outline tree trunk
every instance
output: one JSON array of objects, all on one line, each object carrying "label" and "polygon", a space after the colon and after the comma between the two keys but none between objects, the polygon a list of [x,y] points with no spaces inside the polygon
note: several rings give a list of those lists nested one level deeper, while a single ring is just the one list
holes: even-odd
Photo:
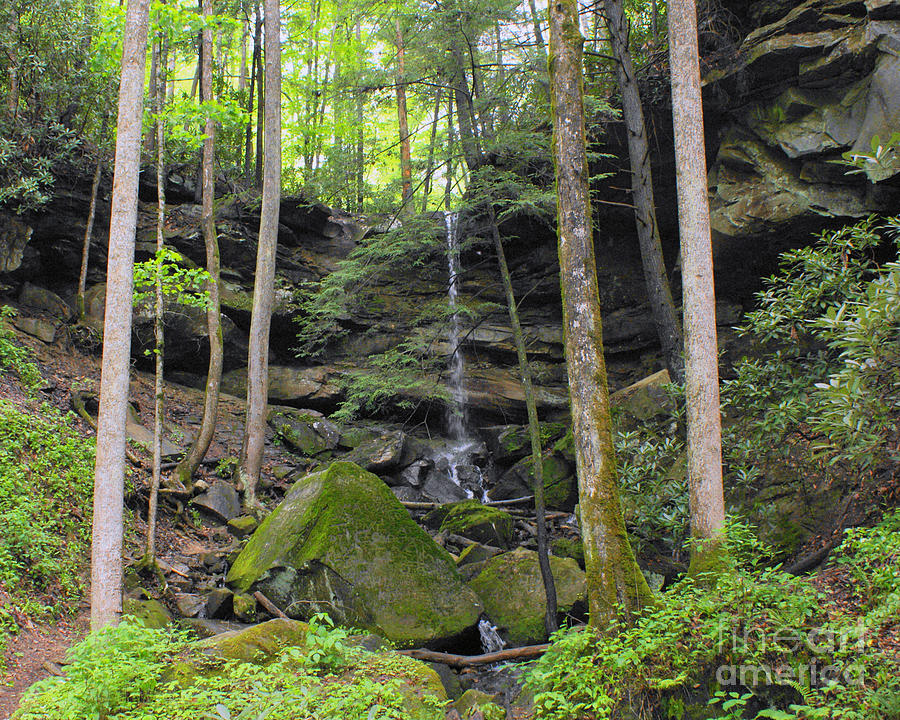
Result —
[{"label": "tree trunk", "polygon": [[623,118],[625,122],[631,170],[632,197],[635,210],[635,218],[645,280],[656,329],[666,363],[673,379],[678,383],[683,380],[682,336],[666,271],[656,214],[648,139],[642,106],[628,44],[629,29],[621,0],[604,0],[605,11],[610,43],[615,57],[618,82],[622,98]]},{"label": "tree trunk", "polygon": [[410,142],[408,123],[405,78],[405,51],[403,34],[400,19],[396,18],[396,25],[397,69],[396,88],[398,119],[398,124],[400,139],[400,153],[402,200],[404,210],[408,212],[413,210],[411,203],[412,199],[411,161]]},{"label": "tree trunk", "polygon": [[248,120],[245,131],[244,177],[249,182],[251,175],[251,169],[253,153],[253,132],[252,113],[260,63],[262,22],[258,5],[254,37],[254,46],[251,60],[249,94],[247,100],[247,108]]},{"label": "tree trunk", "polygon": [[602,327],[593,240],[583,104],[582,65],[582,44],[576,0],[557,0],[549,4],[551,93],[553,124],[553,151],[557,179],[559,256],[563,302],[563,318],[571,413],[576,452],[582,532],[585,551],[588,596],[591,625],[602,628],[615,617],[619,608],[634,612],[650,601],[650,591],[635,560],[626,532],[617,484],[608,389],[602,341]]},{"label": "tree trunk", "polygon": [[541,25],[541,18],[537,8],[535,0],[528,0],[529,4],[529,9],[531,14],[534,30],[536,44],[542,55],[546,56],[546,44],[543,35]]},{"label": "tree trunk", "polygon": [[[269,66],[272,61],[269,57],[269,41],[268,37],[269,29],[268,21],[266,23],[265,32],[266,36],[265,47],[260,46],[259,51],[256,56],[257,66],[257,121],[256,144],[255,173],[254,178],[256,187],[261,188],[263,181],[263,160],[264,151],[263,146],[265,131],[265,122],[267,117],[265,100],[266,94],[273,91],[268,85],[269,73]],[[265,7],[269,6],[263,0]],[[262,61],[265,53],[265,63]],[[280,114],[279,116],[279,129],[280,127]],[[280,96],[278,102],[280,108]]]},{"label": "tree trunk", "polygon": [[454,168],[453,155],[454,152],[453,147],[455,143],[455,134],[453,118],[454,99],[452,93],[448,92],[447,105],[447,117],[448,139],[447,143],[448,155],[445,171],[444,205],[447,212],[451,212]]},{"label": "tree trunk", "polygon": [[423,189],[423,194],[421,212],[427,212],[429,199],[431,193],[434,170],[434,160],[439,116],[440,112],[443,95],[443,88],[438,88],[436,92],[427,160]]},{"label": "tree trunk", "polygon": [[[76,296],[76,305],[78,321],[83,321],[85,314],[85,297],[91,242],[96,213],[96,207],[102,168],[102,160],[98,151],[98,157],[92,181],[90,202],[85,231],[79,281]],[[106,118],[105,114],[102,122],[101,137],[106,134]]]},{"label": "tree trunk", "polygon": [[[364,92],[357,86],[355,97],[356,109],[357,136],[356,141],[356,169],[354,174],[356,190],[356,212],[362,212],[364,199],[365,185],[365,154],[364,131],[365,127],[364,120]],[[355,35],[357,46],[361,45],[361,24],[358,20],[355,25]]]},{"label": "tree trunk", "polygon": [[453,68],[453,74],[451,79],[456,105],[460,141],[464,158],[470,171],[478,168],[482,154],[477,134],[477,129],[471,95],[466,77],[461,49],[455,43],[452,48]]},{"label": "tree trunk", "polygon": [[[151,53],[151,59],[150,72],[148,86],[149,103],[151,108],[157,108],[158,77],[160,60],[159,56],[160,52],[159,43],[154,42]],[[144,151],[148,158],[152,157],[154,152],[154,144],[156,137],[155,124],[151,123],[147,130],[146,136],[144,140]]]},{"label": "tree trunk", "polygon": [[93,516],[91,596],[91,626],[94,631],[117,622],[122,609],[122,558],[124,479],[131,337],[134,244],[137,220],[143,94],[149,7],[149,0],[128,0],[118,107],[117,137],[109,238],[106,303],[96,455]]},{"label": "tree trunk", "polygon": [[721,432],[715,304],[704,134],[697,39],[697,20],[695,0],[670,0],[668,11],[673,114],[681,250],[685,339],[688,465],[692,537],[697,541],[692,548],[691,573],[712,569],[718,564],[725,518],[723,492],[721,450]]},{"label": "tree trunk", "polygon": [[[188,452],[176,468],[175,475],[182,484],[189,487],[193,476],[207,452],[215,431],[224,353],[220,303],[220,258],[214,211],[215,181],[215,122],[211,114],[207,114],[204,133],[202,172],[202,223],[208,272],[210,277],[208,285],[209,297],[207,308],[207,322],[210,350],[208,370],[204,396],[204,411],[199,431]],[[204,62],[202,73],[202,90],[206,98],[212,99],[212,27],[208,24],[203,30]],[[212,0],[203,0],[203,13],[205,18],[212,18]]]},{"label": "tree trunk", "polygon": [[[155,387],[154,430],[151,477],[148,505],[146,556],[151,564],[155,563],[155,545],[157,517],[158,495],[161,479],[162,449],[162,437],[164,421],[164,314],[163,267],[157,263],[155,288]],[[157,262],[164,247],[165,239],[166,198],[165,193],[165,125],[162,114],[165,106],[168,39],[163,33],[159,40],[159,73],[153,111],[157,118],[155,126],[157,201]]]},{"label": "tree trunk", "polygon": [[256,488],[260,475],[264,446],[267,400],[267,384],[269,336],[274,297],[274,280],[280,204],[281,162],[281,80],[279,0],[265,0],[266,97],[264,126],[265,142],[265,167],[263,179],[262,202],[248,358],[248,378],[247,413],[244,436],[237,478],[244,491],[244,504],[249,509],[257,508]]},{"label": "tree trunk", "polygon": [[519,319],[518,310],[506,257],[493,209],[489,213],[491,229],[507,302],[507,306],[517,354],[519,369],[522,381],[527,411],[534,475],[534,495],[537,531],[538,558],[545,592],[545,628],[549,636],[558,629],[557,617],[557,597],[549,559],[548,541],[545,514],[543,467],[540,428],[531,374],[524,337]]}]

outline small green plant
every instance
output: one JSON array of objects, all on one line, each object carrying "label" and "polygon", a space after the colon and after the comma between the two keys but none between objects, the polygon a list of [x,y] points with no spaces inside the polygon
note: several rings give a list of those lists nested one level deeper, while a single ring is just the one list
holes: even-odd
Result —
[{"label": "small green plant", "polygon": [[303,662],[308,667],[328,671],[337,669],[345,665],[353,650],[346,643],[349,634],[344,628],[336,626],[330,617],[324,613],[317,613],[309,620],[309,628],[306,635]]},{"label": "small green plant", "polygon": [[0,368],[10,371],[16,374],[28,388],[34,388],[40,385],[43,379],[38,368],[31,360],[31,354],[29,350],[17,344],[14,339],[15,335],[9,323],[16,313],[14,309],[8,306],[1,306],[0,311]]}]

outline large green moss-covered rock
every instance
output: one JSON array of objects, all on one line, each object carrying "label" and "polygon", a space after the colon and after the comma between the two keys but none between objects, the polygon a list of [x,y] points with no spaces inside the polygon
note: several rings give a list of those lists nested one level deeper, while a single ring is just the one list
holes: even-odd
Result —
[{"label": "large green moss-covered rock", "polygon": [[[543,584],[536,552],[522,548],[488,559],[481,573],[469,583],[482,600],[486,612],[508,642],[514,645],[526,645],[545,641],[547,636],[544,626],[544,617],[546,606]],[[573,559],[550,557],[550,564],[556,587],[558,609],[560,613],[566,613],[586,601],[585,575]]]},{"label": "large green moss-covered rock", "polygon": [[441,643],[475,626],[483,609],[475,593],[464,584],[450,556],[421,529],[381,480],[352,463],[336,462],[327,469],[298,480],[280,505],[255,532],[228,572],[227,581],[240,592],[256,587],[292,617],[307,618],[317,612],[328,612],[338,623],[372,630],[403,646]]}]

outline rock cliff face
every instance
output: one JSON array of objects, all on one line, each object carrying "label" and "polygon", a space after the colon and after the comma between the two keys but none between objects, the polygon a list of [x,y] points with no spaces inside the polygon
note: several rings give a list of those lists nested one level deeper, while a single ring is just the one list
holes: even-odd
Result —
[{"label": "rock cliff face", "polygon": [[[875,135],[886,140],[900,127],[900,0],[808,0],[804,2],[711,0],[703,5],[701,44],[706,48],[704,89],[710,192],[721,326],[732,325],[781,250],[808,242],[812,233],[875,212],[892,213],[900,199],[900,166],[880,170],[876,176],[850,175],[838,161],[844,151],[866,151]],[[331,412],[341,399],[341,378],[371,355],[397,345],[411,330],[410,319],[422,305],[441,299],[446,292],[446,261],[437,253],[427,262],[377,286],[378,302],[339,321],[351,332],[315,361],[299,368],[293,349],[296,330],[290,296],[302,282],[322,279],[367,236],[381,232],[374,223],[295,197],[282,202],[278,257],[279,293],[272,334],[273,402]],[[614,390],[660,368],[654,331],[646,303],[638,251],[626,194],[627,176],[619,164],[598,170],[618,171],[600,189],[597,213],[597,252],[604,317],[604,338]],[[496,302],[499,309],[463,328],[470,410],[476,425],[523,421],[524,411],[512,340],[494,260],[487,245],[476,245],[462,254],[461,302]],[[535,368],[542,414],[549,420],[564,418],[567,403],[555,241],[552,228],[525,223],[503,228],[526,336]],[[77,277],[89,182],[61,187],[49,211],[20,218],[0,217],[0,277],[16,294],[27,279],[70,300]],[[218,219],[224,285],[222,306],[226,331],[226,389],[241,395],[252,294],[258,215],[234,201],[220,208]],[[663,89],[647,109],[654,136],[655,176],[663,239],[677,294],[677,230],[669,111],[664,80],[650,78],[644,90]],[[201,383],[207,345],[202,314],[171,306],[166,314],[169,328],[168,363],[173,378],[189,383]],[[204,261],[197,206],[184,173],[172,172],[167,186],[172,208],[166,230],[169,243],[198,265]],[[91,322],[101,327],[108,197],[101,200],[89,277]],[[153,248],[155,187],[144,185],[137,257],[148,257]],[[604,151],[627,158],[621,124],[607,126]],[[447,356],[452,352],[440,328],[432,328],[432,353]],[[135,360],[143,363],[147,320],[138,316]],[[435,217],[434,234],[442,233],[441,219]]]}]

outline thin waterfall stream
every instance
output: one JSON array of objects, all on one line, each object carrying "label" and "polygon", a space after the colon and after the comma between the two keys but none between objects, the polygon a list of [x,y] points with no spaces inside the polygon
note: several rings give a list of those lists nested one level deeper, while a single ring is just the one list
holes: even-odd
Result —
[{"label": "thin waterfall stream", "polygon": [[[478,442],[468,430],[467,406],[468,398],[465,382],[465,362],[461,347],[463,335],[458,308],[459,298],[460,252],[458,213],[444,212],[447,259],[449,276],[448,285],[448,303],[452,313],[448,331],[448,342],[451,352],[448,370],[448,378],[451,397],[447,412],[447,424],[450,441],[446,454],[450,477],[454,484],[462,488],[468,497],[484,499],[484,485],[480,470],[470,462],[472,453]],[[462,481],[460,470],[463,466],[476,473],[475,483]]]}]

